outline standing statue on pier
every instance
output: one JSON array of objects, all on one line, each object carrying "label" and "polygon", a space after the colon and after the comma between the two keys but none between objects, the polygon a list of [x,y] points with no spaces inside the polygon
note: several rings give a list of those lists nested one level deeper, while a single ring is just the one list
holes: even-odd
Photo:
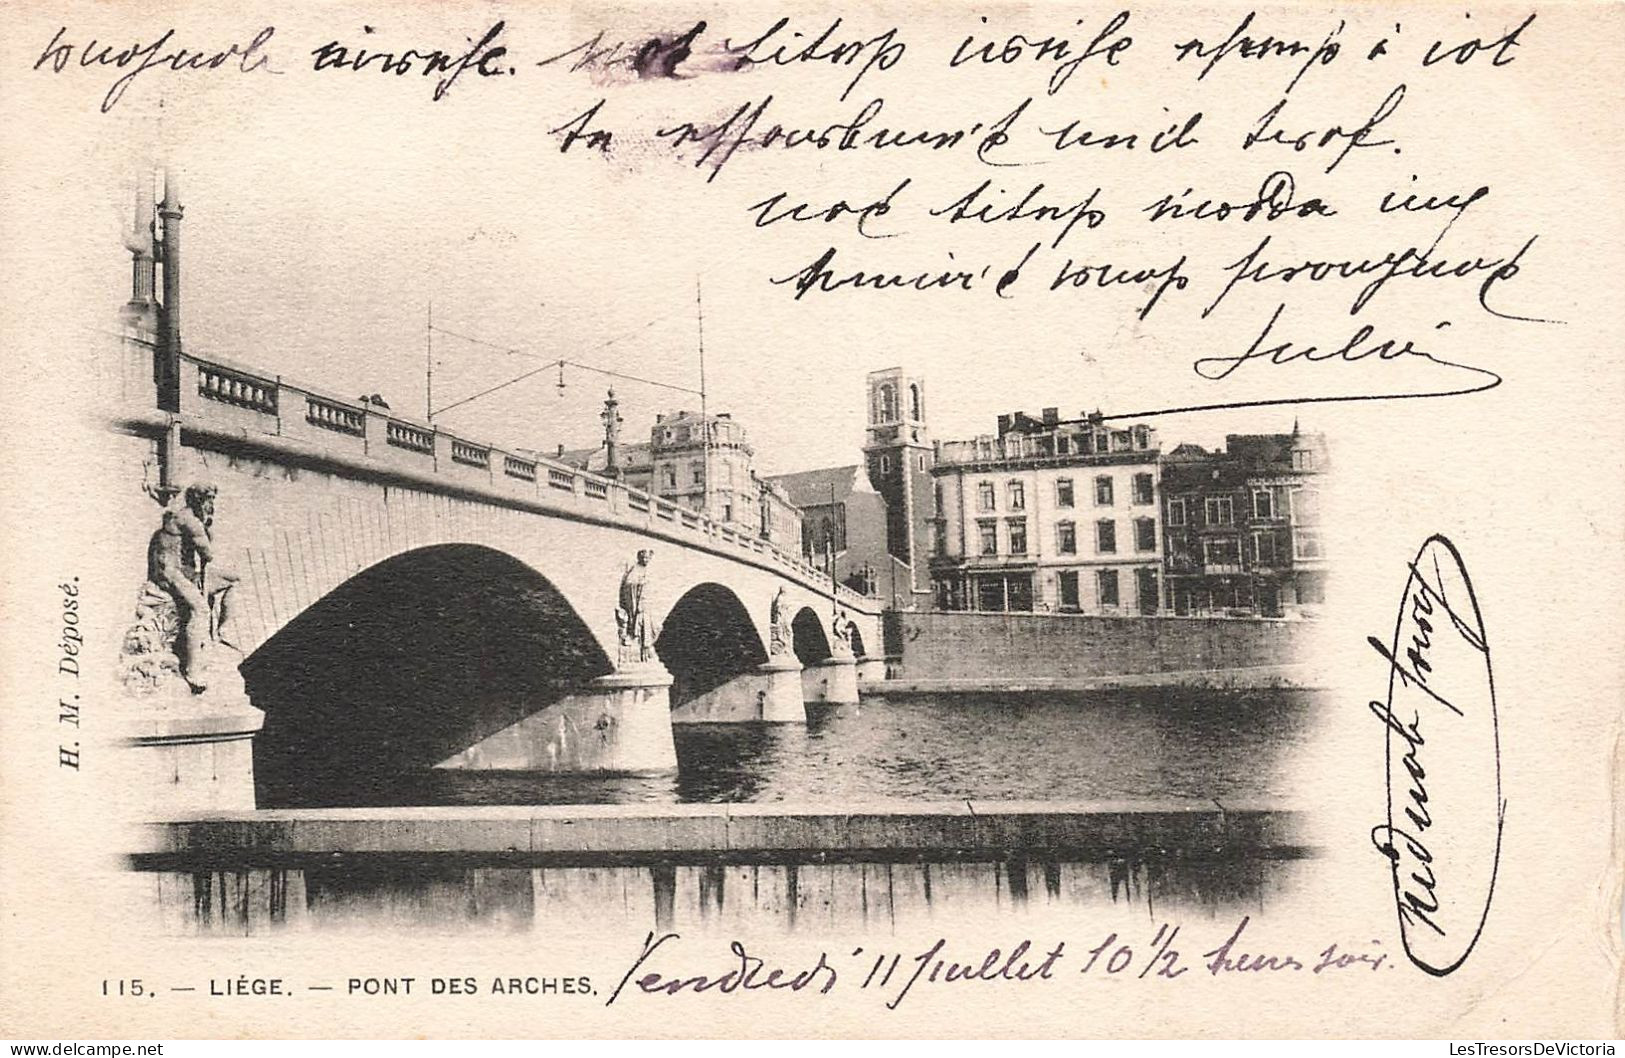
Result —
[{"label": "standing statue on pier", "polygon": [[620,584],[616,613],[619,648],[618,666],[656,661],[654,644],[659,635],[649,608],[650,599],[648,577],[648,569],[653,553],[650,549],[638,550],[636,563],[626,569]]},{"label": "standing statue on pier", "polygon": [[195,695],[209,686],[209,654],[216,645],[235,648],[231,639],[229,595],[239,576],[217,560],[212,532],[217,488],[211,484],[195,483],[184,490],[184,508],[165,510],[161,524],[149,540],[147,579],[138,602],[136,625],[127,633],[124,651],[132,675],[139,675],[139,682],[151,690],[160,682],[165,656],[172,653],[178,672]]},{"label": "standing statue on pier", "polygon": [[832,621],[832,645],[834,654],[852,654],[851,638],[852,622],[843,610],[837,609]]},{"label": "standing statue on pier", "polygon": [[777,656],[790,652],[793,648],[793,634],[785,588],[781,585],[772,600],[770,614],[770,656]]}]

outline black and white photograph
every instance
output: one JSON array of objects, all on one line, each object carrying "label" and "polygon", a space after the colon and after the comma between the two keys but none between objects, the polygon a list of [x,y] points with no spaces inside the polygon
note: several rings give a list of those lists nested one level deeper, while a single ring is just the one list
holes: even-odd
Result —
[{"label": "black and white photograph", "polygon": [[0,965],[19,1038],[1044,1038],[1603,1039],[1618,1032],[1620,648],[1622,425],[1618,91],[1605,74],[1625,27],[1616,8],[986,5],[386,5],[16,9],[0,70],[8,224],[7,549],[0,910],[23,931]]}]

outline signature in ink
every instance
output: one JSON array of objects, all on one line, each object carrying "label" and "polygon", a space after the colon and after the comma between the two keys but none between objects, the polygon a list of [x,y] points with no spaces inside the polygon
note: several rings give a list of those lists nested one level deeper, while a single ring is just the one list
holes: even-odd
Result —
[{"label": "signature in ink", "polygon": [[1370,831],[1373,845],[1389,862],[1403,948],[1413,964],[1435,977],[1447,975],[1462,965],[1482,935],[1493,896],[1499,860],[1505,805],[1501,798],[1498,722],[1490,655],[1482,614],[1460,553],[1445,536],[1432,535],[1412,560],[1392,639],[1386,644],[1372,635],[1367,641],[1389,664],[1387,700],[1368,703],[1386,730],[1387,819]]},{"label": "signature in ink", "polygon": [[1376,326],[1364,324],[1355,329],[1346,340],[1338,343],[1311,344],[1295,339],[1283,339],[1272,335],[1287,305],[1280,302],[1248,349],[1236,355],[1202,357],[1193,362],[1193,370],[1205,380],[1218,381],[1227,378],[1248,361],[1259,360],[1275,365],[1301,360],[1312,363],[1334,360],[1354,362],[1374,357],[1382,363],[1400,358],[1420,358],[1442,367],[1473,374],[1485,379],[1469,388],[1442,393],[1412,394],[1416,396],[1461,395],[1490,389],[1501,384],[1502,378],[1493,371],[1461,362],[1448,360],[1417,347],[1412,339],[1378,335]]}]

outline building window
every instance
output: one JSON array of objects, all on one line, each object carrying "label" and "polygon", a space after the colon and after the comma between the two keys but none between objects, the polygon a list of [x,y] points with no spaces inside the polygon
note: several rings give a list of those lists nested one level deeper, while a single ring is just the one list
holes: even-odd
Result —
[{"label": "building window", "polygon": [[933,496],[934,502],[934,511],[936,515],[941,516],[944,512],[944,495],[942,483],[935,483]]},{"label": "building window", "polygon": [[1135,550],[1141,552],[1152,551],[1156,550],[1156,529],[1155,520],[1151,518],[1137,518],[1134,523],[1135,533]]},{"label": "building window", "polygon": [[890,465],[889,456],[882,454],[879,458],[879,473],[884,476],[890,472]]},{"label": "building window", "polygon": [[1139,611],[1144,614],[1154,614],[1159,610],[1160,594],[1157,571],[1152,568],[1141,568],[1136,571],[1137,601]]},{"label": "building window", "polygon": [[1326,556],[1321,533],[1317,530],[1299,530],[1293,533],[1294,549],[1294,557],[1300,559],[1318,559]]},{"label": "building window", "polygon": [[978,527],[980,542],[980,554],[984,556],[993,556],[998,554],[998,543],[997,522],[991,519],[978,521]]},{"label": "building window", "polygon": [[1298,489],[1292,493],[1292,520],[1295,524],[1315,525],[1320,523],[1319,490],[1311,489]]},{"label": "building window", "polygon": [[924,420],[920,390],[918,384],[910,384],[909,390],[910,394],[910,417],[916,421]]},{"label": "building window", "polygon": [[1216,537],[1203,540],[1204,563],[1209,566],[1240,566],[1239,548],[1239,540],[1234,537]]},{"label": "building window", "polygon": [[933,554],[940,556],[945,555],[947,551],[947,537],[946,526],[941,523],[934,523],[932,527],[933,537]]},{"label": "building window", "polygon": [[676,466],[669,464],[663,467],[664,486],[669,489],[676,489]]},{"label": "building window", "polygon": [[1010,555],[1025,555],[1027,551],[1027,526],[1026,519],[1007,519],[1007,529]]},{"label": "building window", "polygon": [[1113,481],[1110,476],[1097,476],[1095,480],[1094,488],[1095,494],[1095,506],[1114,506]]},{"label": "building window", "polygon": [[990,482],[980,482],[978,486],[978,509],[982,511],[991,511],[995,509],[996,501],[996,493],[995,486]]},{"label": "building window", "polygon": [[1267,489],[1255,489],[1252,494],[1253,504],[1253,517],[1263,519],[1268,519],[1276,517],[1276,507],[1272,492]]},{"label": "building window", "polygon": [[1127,430],[1111,431],[1111,448],[1113,452],[1130,451],[1133,446],[1132,432]]},{"label": "building window", "polygon": [[1109,450],[1109,432],[1103,429],[1094,431],[1093,435],[1094,441],[1094,446],[1093,450],[1095,454],[1106,454]]},{"label": "building window", "polygon": [[1058,507],[1071,509],[1074,505],[1074,489],[1073,480],[1069,478],[1059,478],[1056,483],[1056,502]]},{"label": "building window", "polygon": [[1111,607],[1118,607],[1119,601],[1118,570],[1098,570],[1096,574],[1098,603],[1102,608]]},{"label": "building window", "polygon": [[1263,568],[1270,568],[1277,565],[1277,550],[1275,533],[1271,531],[1254,532],[1253,537],[1256,564]]},{"label": "building window", "polygon": [[731,503],[724,503],[723,508],[723,521],[730,522],[733,520],[733,507]]},{"label": "building window", "polygon": [[1149,429],[1145,426],[1141,425],[1133,428],[1134,445],[1137,450],[1145,450],[1149,448]]},{"label": "building window", "polygon": [[1060,571],[1058,576],[1059,588],[1059,608],[1064,611],[1077,612],[1080,608],[1079,579],[1077,571],[1073,570]]},{"label": "building window", "polygon": [[1030,575],[1022,575],[1006,577],[1006,590],[1007,608],[1012,611],[1029,612],[1033,609],[1032,579]]},{"label": "building window", "polygon": [[922,453],[918,458],[918,468],[922,473],[927,469],[926,464],[926,458]]},{"label": "building window", "polygon": [[1069,454],[1069,439],[1063,435],[1057,435],[1054,440],[1055,452],[1058,455],[1065,455]]},{"label": "building window", "polygon": [[1002,577],[978,577],[976,581],[976,609],[984,611],[1003,611],[1005,607],[1005,585]]},{"label": "building window", "polygon": [[1313,450],[1299,449],[1292,452],[1292,463],[1295,470],[1311,471],[1316,469],[1316,459]]},{"label": "building window", "polygon": [[1231,496],[1206,498],[1205,505],[1206,523],[1211,526],[1225,526],[1232,525],[1234,521],[1233,510],[1233,502]]},{"label": "building window", "polygon": [[1139,505],[1147,505],[1154,502],[1154,484],[1153,475],[1149,473],[1139,473],[1134,475],[1133,482],[1133,503]]},{"label": "building window", "polygon": [[880,387],[877,413],[879,422],[893,422],[897,417],[897,411],[896,392],[890,384],[884,384]]},{"label": "building window", "polygon": [[1058,553],[1067,555],[1076,554],[1077,548],[1075,524],[1071,521],[1062,521],[1057,524],[1057,549]]},{"label": "building window", "polygon": [[1169,501],[1166,521],[1169,526],[1184,526],[1186,522],[1186,502],[1184,498],[1176,498]]},{"label": "building window", "polygon": [[1115,522],[1111,520],[1099,520],[1097,524],[1097,542],[1096,553],[1101,554],[1114,554],[1116,550]]},{"label": "building window", "polygon": [[1008,509],[1012,511],[1020,511],[1025,509],[1024,494],[1024,482],[1016,480],[1007,482]]}]

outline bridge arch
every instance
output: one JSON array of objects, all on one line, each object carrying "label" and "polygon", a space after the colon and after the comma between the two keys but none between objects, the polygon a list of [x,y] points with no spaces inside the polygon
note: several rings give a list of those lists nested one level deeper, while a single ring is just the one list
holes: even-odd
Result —
[{"label": "bridge arch", "polygon": [[709,580],[692,586],[677,599],[665,617],[656,644],[656,654],[672,675],[671,704],[674,708],[747,672],[753,671],[768,660],[768,654],[752,614],[732,589]]},{"label": "bridge arch", "polygon": [[256,783],[261,806],[360,803],[382,795],[372,784],[409,782],[427,777],[435,762],[542,708],[614,668],[597,638],[560,588],[528,564],[503,551],[476,544],[437,544],[405,551],[361,570],[300,612],[256,648],[240,666],[252,702],[266,713],[265,727],[254,743]]},{"label": "bridge arch", "polygon": [[828,633],[819,612],[811,607],[801,607],[792,618],[793,649],[799,661],[805,666],[815,664],[831,657],[833,652]]}]

